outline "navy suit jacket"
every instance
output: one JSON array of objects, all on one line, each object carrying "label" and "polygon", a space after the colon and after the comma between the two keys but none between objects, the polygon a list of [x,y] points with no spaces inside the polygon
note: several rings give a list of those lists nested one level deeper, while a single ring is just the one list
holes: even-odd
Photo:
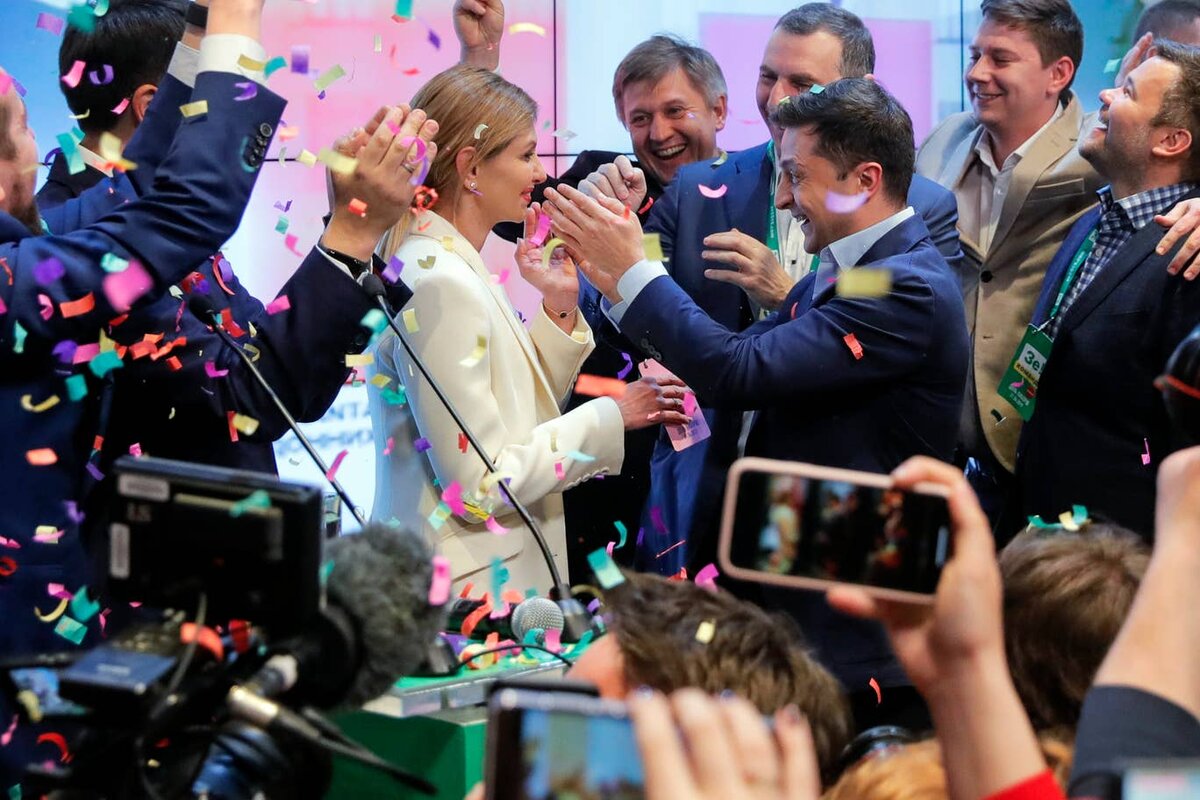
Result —
[{"label": "navy suit jacket", "polygon": [[[1150,538],[1153,532],[1156,478],[1159,462],[1184,444],[1173,435],[1161,394],[1154,386],[1154,379],[1163,373],[1171,353],[1200,320],[1200,285],[1166,273],[1172,254],[1157,255],[1154,250],[1164,230],[1153,222],[1138,232],[1120,249],[1066,311],[1040,381],[1034,414],[1021,433],[1017,471],[1024,512],[1052,521],[1075,503]],[[1086,213],[1072,229],[1049,267],[1033,320],[1037,326],[1045,322],[1072,257],[1099,219],[1099,208]],[[1151,463],[1142,463],[1148,445]]]},{"label": "navy suit jacket", "polygon": [[[915,215],[887,233],[866,253],[859,263],[891,270],[891,293],[881,298],[840,297],[831,282],[814,293],[816,274],[807,275],[791,290],[781,312],[738,334],[706,313],[675,281],[665,277],[653,280],[631,303],[620,324],[624,333],[656,350],[664,364],[716,407],[733,411],[758,410],[745,454],[885,473],[910,456],[922,454],[948,461],[953,453],[967,370],[969,341],[959,281],[933,244],[922,220]],[[891,656],[882,628],[835,615],[819,594],[795,593],[788,605],[823,660],[847,686],[859,690],[874,676],[882,686],[908,683]],[[844,338],[853,333],[863,351],[857,360]]]}]

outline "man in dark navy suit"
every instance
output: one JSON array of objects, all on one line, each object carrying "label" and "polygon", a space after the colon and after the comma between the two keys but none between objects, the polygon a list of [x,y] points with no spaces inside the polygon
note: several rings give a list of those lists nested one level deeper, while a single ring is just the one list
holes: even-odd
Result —
[{"label": "man in dark navy suit", "polygon": [[[722,411],[754,412],[745,454],[886,473],[914,454],[951,458],[967,366],[968,337],[958,281],[907,200],[914,159],[911,119],[897,101],[871,79],[843,79],[780,104],[770,119],[783,130],[780,152],[781,176],[774,206],[789,211],[803,231],[805,252],[818,256],[818,268],[801,279],[784,298],[779,312],[739,333],[707,314],[657,262],[645,259],[639,226],[621,217],[621,206],[607,198],[600,204],[570,189],[548,192],[555,228],[613,306],[609,314],[620,329]],[[870,679],[915,698],[907,679],[895,663],[880,628],[834,616],[819,595],[803,593],[782,602],[797,619],[821,658],[854,695],[876,697],[866,686]],[[845,288],[870,276],[889,285],[881,295]]]},{"label": "man in dark navy suit", "polygon": [[1200,319],[1200,286],[1166,270],[1173,254],[1157,250],[1163,230],[1150,222],[1182,200],[1200,197],[1200,125],[1194,113],[1200,100],[1200,49],[1159,40],[1156,54],[1131,71],[1123,87],[1102,91],[1099,124],[1079,142],[1079,151],[1110,183],[1099,192],[1101,203],[1074,226],[1051,263],[1031,324],[1039,333],[1028,332],[1014,356],[1038,353],[1031,379],[1021,370],[1009,383],[1033,394],[1033,411],[1019,442],[1017,472],[1024,512],[1052,520],[1076,504],[1150,537],[1153,533],[1156,473],[1162,460],[1181,445],[1172,434],[1162,397],[1154,384],[1174,349]]}]

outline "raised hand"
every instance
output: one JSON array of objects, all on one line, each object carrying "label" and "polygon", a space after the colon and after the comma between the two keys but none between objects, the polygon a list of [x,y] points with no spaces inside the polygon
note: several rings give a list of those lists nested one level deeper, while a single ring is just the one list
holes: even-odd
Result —
[{"label": "raised hand", "polygon": [[580,183],[579,189],[593,198],[608,197],[615,199],[635,212],[640,209],[647,194],[646,178],[642,169],[634,166],[627,156],[619,155],[613,162],[602,166],[588,175],[584,182]]},{"label": "raised hand", "polygon": [[546,189],[547,202],[543,207],[551,218],[556,236],[562,238],[576,258],[579,265],[590,282],[613,303],[620,301],[616,286],[621,276],[631,267],[644,258],[641,227],[636,215],[614,199],[605,197],[596,200],[566,185],[560,185],[557,189],[551,188]]},{"label": "raised hand", "polygon": [[518,240],[515,258],[521,276],[542,293],[548,311],[557,316],[554,312],[569,311],[577,306],[579,287],[575,263],[562,245],[556,246],[543,266],[545,241],[535,246],[531,241],[535,236],[541,205],[534,202],[526,211],[524,223],[524,236]]},{"label": "raised hand", "polygon": [[460,63],[495,71],[499,62],[499,45],[504,31],[504,8],[502,0],[456,0],[453,9],[454,28],[461,47]]},{"label": "raised hand", "polygon": [[707,249],[702,252],[703,260],[725,266],[706,269],[704,273],[705,277],[715,281],[731,283],[741,288],[757,303],[763,308],[774,311],[781,305],[794,284],[791,278],[780,265],[774,252],[769,247],[748,235],[735,229],[705,237],[704,244]]},{"label": "raised hand", "polygon": [[676,377],[645,377],[627,385],[625,392],[617,401],[626,430],[635,430],[658,424],[689,424],[692,419],[682,412],[687,386]]}]

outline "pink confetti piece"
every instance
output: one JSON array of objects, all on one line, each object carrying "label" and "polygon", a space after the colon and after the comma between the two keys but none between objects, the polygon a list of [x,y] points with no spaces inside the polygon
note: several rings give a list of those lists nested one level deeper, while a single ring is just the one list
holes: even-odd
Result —
[{"label": "pink confetti piece", "polygon": [[120,116],[126,109],[130,103],[130,98],[126,97],[117,106],[112,109],[112,114]]},{"label": "pink confetti piece", "polygon": [[69,71],[65,74],[61,76],[60,80],[66,85],[72,88],[76,88],[82,79],[86,64],[84,61],[76,60]]},{"label": "pink confetti piece", "polygon": [[21,549],[21,545],[16,540],[0,536],[0,547],[11,549]]},{"label": "pink confetti piece", "polygon": [[485,522],[485,525],[489,531],[495,535],[500,536],[507,534],[509,529],[500,524],[495,518],[494,516],[489,516]]},{"label": "pink confetti piece", "polygon": [[561,638],[562,630],[555,628],[550,628],[545,631],[545,647],[553,653],[558,653],[562,651]]},{"label": "pink confetti piece", "polygon": [[73,599],[74,594],[66,589],[64,584],[54,583],[47,584],[47,592],[50,597],[57,599],[65,599],[69,601]]},{"label": "pink confetti piece", "polygon": [[98,342],[76,346],[71,357],[71,363],[78,364],[89,362],[100,353],[100,346]]},{"label": "pink confetti piece", "polygon": [[39,293],[37,297],[40,308],[39,313],[43,320],[48,320],[54,315],[54,307],[53,303],[47,295]]},{"label": "pink confetti piece", "polygon": [[218,378],[228,376],[228,369],[220,369],[216,367],[215,363],[211,361],[207,361],[205,364],[205,371],[209,378]]},{"label": "pink confetti piece", "polygon": [[869,681],[869,685],[875,692],[877,696],[877,703],[882,703],[881,689],[876,679],[873,676]]},{"label": "pink confetti piece", "polygon": [[153,286],[153,280],[143,267],[136,261],[131,260],[128,266],[123,271],[106,275],[103,284],[104,291],[111,305],[120,313],[128,311],[135,301],[148,292]]},{"label": "pink confetti piece", "polygon": [[0,74],[0,95],[6,94],[13,85],[13,79],[6,73]]},{"label": "pink confetti piece", "polygon": [[545,241],[551,230],[551,221],[549,216],[545,214],[539,213],[537,219],[535,232],[529,239],[530,244],[536,247],[540,247]]},{"label": "pink confetti piece", "polygon": [[621,355],[626,365],[618,372],[616,377],[621,380],[624,380],[633,368],[633,363],[629,353],[622,352]]},{"label": "pink confetti piece", "polygon": [[291,309],[290,301],[287,295],[281,295],[266,306],[266,310],[269,315],[273,315]]},{"label": "pink confetti piece", "polygon": [[0,747],[5,747],[10,744],[18,724],[18,715],[14,714],[11,723],[2,735],[0,733]]},{"label": "pink confetti piece", "polygon": [[554,465],[555,472],[557,479],[561,481],[565,478],[565,469],[564,465],[562,461],[557,461]]},{"label": "pink confetti piece", "polygon": [[285,245],[290,252],[299,257],[303,257],[303,253],[299,252],[296,248],[298,241],[298,237],[295,235],[290,233],[285,235],[284,239]]},{"label": "pink confetti piece", "polygon": [[432,560],[432,570],[431,582],[428,597],[429,606],[441,606],[447,603],[451,593],[452,583],[450,562],[444,556],[435,555]]},{"label": "pink confetti piece", "polygon": [[1145,451],[1141,455],[1143,465],[1147,466],[1151,464],[1151,457],[1150,450],[1147,438],[1144,438],[1144,443]]},{"label": "pink confetti piece", "polygon": [[466,513],[466,508],[462,496],[462,487],[457,481],[453,481],[442,493],[442,499],[455,515],[464,516]]},{"label": "pink confetti piece", "polygon": [[348,454],[348,450],[344,449],[338,453],[325,475],[327,479],[332,482],[335,478],[336,474],[345,458]]},{"label": "pink confetti piece", "polygon": [[88,72],[89,81],[94,85],[106,85],[112,82],[114,78],[114,71],[112,66],[105,63],[100,71],[92,70]]},{"label": "pink confetti piece", "polygon": [[65,23],[65,19],[43,12],[38,14],[36,24],[36,28],[45,30],[55,35],[61,35],[63,31]]},{"label": "pink confetti piece", "polygon": [[395,442],[394,437],[388,436],[385,447],[383,451],[383,455],[386,456],[390,455],[393,451]]},{"label": "pink confetti piece", "polygon": [[861,344],[857,339],[854,333],[849,333],[843,337],[843,341],[850,350],[855,360],[861,360],[864,356],[864,351]]},{"label": "pink confetti piece", "polygon": [[715,564],[710,563],[697,572],[694,581],[697,586],[713,591],[717,590],[715,579],[719,576],[719,572]]},{"label": "pink confetti piece", "polygon": [[713,188],[701,184],[697,186],[699,191],[704,197],[711,199],[715,199],[723,197],[727,191],[727,185],[723,184],[719,187]]},{"label": "pink confetti piece", "polygon": [[129,448],[129,454],[135,457],[141,457],[143,453],[140,443],[132,443]]},{"label": "pink confetti piece", "polygon": [[607,554],[611,557],[613,553],[614,549],[617,543],[613,541],[609,541],[606,546],[606,550]]},{"label": "pink confetti piece", "polygon": [[831,191],[827,191],[825,204],[827,209],[833,213],[840,214],[852,213],[858,209],[867,201],[868,197],[866,192],[853,195],[845,195]]}]

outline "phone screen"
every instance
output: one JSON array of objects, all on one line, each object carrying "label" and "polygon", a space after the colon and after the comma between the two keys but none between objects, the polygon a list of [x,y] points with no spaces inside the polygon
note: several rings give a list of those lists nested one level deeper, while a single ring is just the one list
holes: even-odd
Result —
[{"label": "phone screen", "polygon": [[950,532],[945,498],[843,481],[818,479],[791,474],[747,471],[740,474],[734,516],[734,527],[730,557],[734,566],[745,570],[876,587],[922,594],[934,594],[941,569],[949,554]]},{"label": "phone screen", "polygon": [[1124,774],[1122,797],[1126,800],[1189,800],[1200,796],[1200,763],[1189,760],[1168,764],[1139,766],[1128,769]]},{"label": "phone screen", "polygon": [[511,703],[501,700],[505,707],[498,720],[500,725],[489,724],[489,737],[497,737],[492,741],[495,772],[489,777],[489,793],[498,800],[550,800],[554,798],[604,798],[614,800],[638,800],[644,797],[644,781],[641,760],[631,725],[620,704],[576,695],[522,692],[519,700]]}]

